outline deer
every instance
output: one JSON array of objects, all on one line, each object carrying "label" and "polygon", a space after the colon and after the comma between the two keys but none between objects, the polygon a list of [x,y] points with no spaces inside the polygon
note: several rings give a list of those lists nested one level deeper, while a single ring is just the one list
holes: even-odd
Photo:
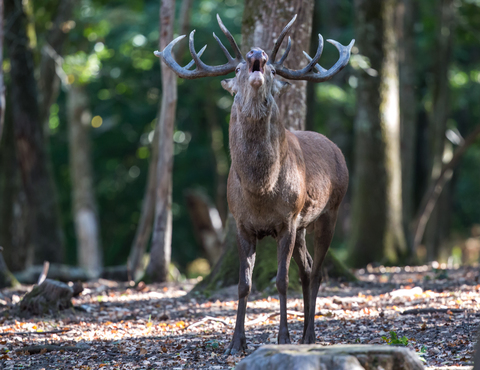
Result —
[{"label": "deer", "polygon": [[[313,59],[304,52],[309,62],[303,69],[291,70],[283,65],[291,49],[290,36],[283,56],[276,62],[277,52],[296,19],[296,15],[285,27],[275,42],[269,54],[257,47],[252,48],[244,57],[234,39],[217,14],[217,21],[234,51],[234,58],[215,34],[213,35],[227,59],[227,63],[217,66],[209,66],[200,59],[205,47],[197,54],[194,45],[194,30],[189,35],[189,49],[193,60],[185,67],[181,67],[173,57],[172,49],[185,35],[177,37],[161,52],[153,52],[181,78],[190,79],[226,75],[235,71],[235,77],[222,81],[222,86],[234,96],[229,125],[229,142],[231,162],[227,185],[227,197],[229,208],[237,225],[237,243],[240,265],[239,272],[237,317],[233,337],[225,354],[234,354],[247,349],[245,330],[245,317],[248,298],[252,288],[252,273],[255,262],[257,240],[270,235],[277,241],[277,268],[276,283],[280,304],[279,344],[291,343],[287,322],[287,290],[289,282],[288,273],[292,256],[298,266],[303,295],[304,311],[304,323],[303,334],[300,344],[315,344],[315,317],[316,299],[322,279],[321,267],[333,236],[339,207],[347,190],[349,179],[347,166],[341,150],[325,136],[315,132],[287,130],[279,120],[279,111],[275,100],[290,83],[277,79],[277,75],[287,80],[304,80],[319,83],[329,80],[347,65],[355,39],[347,47],[334,40],[326,40],[336,47],[340,55],[338,61],[328,70],[318,65],[323,49],[323,37],[318,34],[319,46]],[[305,236],[306,231],[314,233],[314,257],[310,255],[306,247]],[[194,63],[196,68],[191,70]]]}]

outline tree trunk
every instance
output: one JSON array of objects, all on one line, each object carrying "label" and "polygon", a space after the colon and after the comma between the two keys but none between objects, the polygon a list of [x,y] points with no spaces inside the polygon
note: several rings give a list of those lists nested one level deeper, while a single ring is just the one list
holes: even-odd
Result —
[{"label": "tree trunk", "polygon": [[31,231],[31,243],[30,252],[34,256],[34,260],[42,263],[46,260],[53,262],[61,262],[63,258],[63,235],[59,220],[57,198],[50,170],[48,157],[41,123],[39,118],[36,83],[34,77],[34,63],[26,31],[27,20],[23,9],[21,0],[5,0],[6,24],[6,43],[9,53],[11,65],[11,90],[12,116],[15,123],[14,128],[15,143],[29,210],[29,227]]},{"label": "tree trunk", "polygon": [[352,231],[349,243],[351,264],[355,266],[362,266],[372,262],[381,262],[398,263],[399,259],[406,251],[406,245],[402,221],[400,141],[397,48],[394,27],[395,0],[378,1],[357,0],[355,3],[357,18],[356,30],[359,52],[370,60],[371,68],[359,72],[357,95],[357,116],[355,122],[355,165],[352,212]]},{"label": "tree trunk", "polygon": [[[455,6],[453,0],[443,0],[438,4],[439,20],[437,27],[437,35],[436,46],[434,50],[434,56],[435,64],[433,74],[434,78],[432,111],[429,118],[429,124],[431,179],[431,183],[435,182],[439,176],[442,169],[445,146],[445,135],[449,113],[449,84],[448,71],[452,54],[452,45],[455,21]],[[447,235],[443,233],[441,239],[439,233],[443,230],[442,226],[445,215],[441,211],[442,207],[437,207],[432,213],[428,222],[425,237],[425,241],[427,252],[427,258],[429,261],[437,259],[440,245],[442,241]],[[438,201],[441,203],[448,201],[448,195],[444,192]]]},{"label": "tree trunk", "polygon": [[[5,112],[5,87],[4,82],[3,67],[0,70],[0,143],[1,141],[4,124]],[[4,4],[2,0],[0,3],[0,66],[3,66],[3,53],[4,33]]]},{"label": "tree trunk", "polygon": [[[132,279],[136,280],[140,278],[144,272],[144,268],[142,263],[151,233],[155,210],[155,202],[157,179],[157,174],[156,174],[158,158],[159,132],[159,125],[156,125],[154,136],[152,143],[152,153],[147,178],[147,185],[142,205],[140,222],[138,224],[128,261],[128,271]],[[180,12],[179,23],[179,34],[187,34],[190,17],[190,12],[193,0],[183,0]],[[184,43],[180,43],[177,47],[177,53],[180,57],[184,55],[186,49]],[[159,116],[160,117],[162,110],[160,105]]]},{"label": "tree trunk", "polygon": [[[6,287],[11,287],[18,284],[8,268],[3,257],[3,248],[1,247],[2,242],[0,238],[0,290]],[[0,68],[0,145],[2,142],[2,134],[4,125],[5,111],[5,89],[3,75],[3,68]],[[3,41],[4,19],[4,5],[2,0],[0,3],[0,66],[3,66]],[[9,221],[3,220],[2,207],[0,207],[0,225]],[[3,190],[2,182],[0,182],[0,200],[3,194],[2,190]],[[2,163],[2,157],[0,153],[0,165],[4,165],[7,163]],[[0,230],[0,237],[3,235],[2,230]],[[13,162],[10,166],[15,164]]]},{"label": "tree trunk", "polygon": [[[172,213],[171,215],[173,151],[173,136],[177,98],[177,82],[175,73],[162,62],[162,102],[159,120],[159,154],[156,169],[156,189],[155,212],[153,234],[149,263],[146,270],[146,281],[163,282],[167,280],[171,254]],[[173,30],[175,15],[175,0],[162,0],[160,12],[160,50],[164,49],[173,38]]]},{"label": "tree trunk", "polygon": [[8,267],[13,271],[19,271],[26,269],[29,246],[30,232],[28,225],[29,218],[26,197],[22,184],[20,170],[15,148],[14,129],[14,124],[11,115],[11,109],[8,109],[5,121],[5,127],[2,139],[0,142],[0,246],[3,246],[4,250],[3,256]]},{"label": "tree trunk", "polygon": [[415,210],[415,176],[417,136],[417,126],[416,122],[417,114],[417,97],[415,93],[415,54],[414,26],[416,18],[415,15],[415,5],[413,0],[400,0],[397,6],[397,30],[399,57],[400,118],[401,136],[402,182],[402,195],[403,223],[409,247],[410,254],[413,252],[412,245],[411,229]]},{"label": "tree trunk", "polygon": [[52,26],[48,32],[46,39],[46,43],[42,49],[42,55],[40,63],[40,70],[38,82],[39,90],[39,121],[43,124],[45,129],[48,129],[47,121],[49,117],[49,111],[51,106],[56,100],[60,86],[60,80],[58,72],[63,73],[61,70],[61,57],[64,44],[68,36],[68,24],[73,10],[74,0],[61,0],[58,6],[57,13],[53,22]]},{"label": "tree trunk", "polygon": [[[267,2],[261,2],[253,0],[246,0],[242,24],[242,49],[243,55],[253,47],[259,47],[269,54],[274,43],[282,30],[293,17],[297,13],[297,19],[290,33],[292,41],[292,48],[284,65],[289,68],[296,69],[306,66],[308,62],[302,51],[309,51],[310,38],[312,27],[312,18],[314,7],[314,1],[289,0],[285,1],[276,0]],[[277,100],[280,112],[279,117],[284,117],[283,123],[288,130],[304,130],[306,117],[306,81],[288,81],[292,85]],[[279,59],[283,53],[287,44],[285,40],[278,54]]]},{"label": "tree trunk", "polygon": [[69,137],[70,163],[75,231],[77,239],[77,253],[79,266],[85,269],[91,278],[96,278],[100,276],[102,268],[102,256],[100,243],[98,213],[94,195],[93,172],[91,167],[90,124],[91,116],[88,97],[84,85],[72,84],[67,95],[67,104],[69,124]]}]

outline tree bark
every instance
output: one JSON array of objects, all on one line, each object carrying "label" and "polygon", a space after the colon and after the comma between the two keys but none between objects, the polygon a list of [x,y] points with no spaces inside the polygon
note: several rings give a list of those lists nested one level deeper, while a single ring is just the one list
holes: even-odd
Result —
[{"label": "tree bark", "polygon": [[91,165],[90,124],[91,114],[89,108],[89,100],[84,85],[71,84],[67,96],[67,105],[69,125],[69,140],[70,164],[75,231],[77,239],[77,253],[79,266],[85,269],[91,278],[96,278],[100,276],[102,268],[102,256],[100,242],[98,213],[94,194],[93,173]]},{"label": "tree bark", "polygon": [[[0,144],[2,141],[2,134],[4,125],[5,111],[5,90],[3,74],[3,53],[4,15],[4,5],[2,0],[0,3],[0,65],[2,68],[0,68]],[[1,239],[0,241],[0,289],[13,286],[17,284],[16,280],[11,273],[3,257],[3,249],[1,246]],[[2,223],[7,220],[2,220],[2,207],[0,207],[0,222]],[[0,199],[1,199],[3,187],[0,181]],[[0,156],[0,164],[3,164],[1,154]],[[0,229],[0,236],[4,233],[2,233]]]},{"label": "tree bark", "polygon": [[[8,267],[13,271],[17,271],[26,269],[28,253],[30,242],[30,230],[28,226],[29,215],[25,192],[22,184],[21,175],[15,148],[14,125],[11,115],[10,108],[5,119],[5,127],[3,136],[0,142],[0,244],[4,249],[3,256]],[[11,94],[7,94],[8,99]]]},{"label": "tree bark", "polygon": [[39,117],[36,83],[34,77],[34,64],[26,31],[27,20],[23,9],[21,0],[5,0],[6,24],[6,45],[8,49],[11,65],[11,90],[12,116],[15,123],[14,128],[15,143],[29,210],[29,227],[31,231],[31,241],[30,254],[36,253],[34,260],[42,263],[46,260],[53,262],[61,262],[63,258],[63,235],[59,220],[57,198],[49,166],[49,162],[41,123]]},{"label": "tree bark", "polygon": [[[449,101],[449,84],[448,71],[452,55],[452,48],[455,20],[455,6],[453,0],[442,0],[438,5],[437,10],[439,14],[436,35],[437,33],[436,45],[434,51],[434,56],[435,64],[433,72],[434,83],[433,86],[433,94],[432,111],[429,118],[429,139],[431,175],[430,184],[434,183],[438,178],[442,169],[445,146],[445,135],[450,108]],[[427,260],[433,260],[437,258],[440,245],[443,239],[447,236],[445,228],[441,226],[446,215],[441,212],[441,206],[433,210],[429,220],[425,234],[425,241],[427,252]],[[448,195],[445,192],[438,201],[442,203],[448,201]]]},{"label": "tree bark", "polygon": [[355,165],[352,212],[352,231],[349,243],[350,261],[354,266],[362,266],[372,262],[381,262],[398,263],[399,259],[406,251],[406,245],[402,221],[400,141],[397,48],[394,27],[395,0],[385,1],[355,0],[357,18],[356,31],[360,53],[369,59],[372,68],[360,71],[358,78],[357,99],[357,114],[355,122]]},{"label": "tree bark", "polygon": [[414,28],[416,18],[415,6],[413,0],[400,0],[397,6],[397,30],[399,58],[400,117],[401,137],[402,186],[402,198],[403,220],[404,229],[407,236],[411,236],[407,240],[410,253],[413,252],[412,245],[411,230],[415,209],[415,176],[417,136],[417,124],[416,120],[417,114],[417,97],[415,91],[415,53]]},{"label": "tree bark", "polygon": [[[306,66],[308,62],[302,51],[309,51],[310,38],[312,27],[312,18],[314,7],[314,1],[295,0],[283,1],[277,0],[266,2],[261,2],[253,0],[246,0],[242,24],[242,51],[244,55],[253,47],[259,47],[269,54],[274,43],[280,33],[296,13],[297,19],[290,33],[292,41],[292,48],[284,65],[289,68],[296,69]],[[288,81],[292,85],[277,100],[281,117],[286,128],[290,130],[304,130],[306,118],[306,81]],[[287,44],[285,39],[277,57],[280,58]]]},{"label": "tree bark", "polygon": [[[158,123],[159,127],[159,154],[156,169],[156,189],[155,212],[153,234],[149,263],[146,270],[146,280],[154,282],[163,282],[167,280],[171,255],[172,214],[171,215],[172,187],[173,147],[173,136],[177,98],[177,83],[175,73],[162,62],[162,98],[161,111]],[[160,50],[164,49],[173,38],[173,30],[175,15],[175,0],[162,0],[160,12]]]},{"label": "tree bark", "polygon": [[74,0],[61,0],[58,6],[57,13],[54,19],[52,26],[48,32],[46,39],[46,43],[42,49],[42,55],[40,63],[40,70],[38,82],[39,90],[39,121],[46,126],[44,127],[48,133],[48,126],[46,123],[49,117],[49,111],[51,106],[55,101],[57,97],[61,82],[57,71],[61,70],[61,57],[64,44],[68,36],[68,27],[67,23],[70,19],[74,4]]}]

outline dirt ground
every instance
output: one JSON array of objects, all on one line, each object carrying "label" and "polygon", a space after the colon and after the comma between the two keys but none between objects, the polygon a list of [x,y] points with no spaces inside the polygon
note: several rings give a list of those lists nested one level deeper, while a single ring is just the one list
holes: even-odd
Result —
[{"label": "dirt ground", "polygon": [[[140,290],[126,283],[101,280],[86,283],[84,292],[72,301],[75,308],[50,317],[20,318],[12,308],[31,287],[25,286],[16,290],[2,290],[0,296],[0,368],[8,369],[231,369],[244,357],[266,343],[276,343],[279,318],[279,302],[274,289],[252,293],[248,305],[246,330],[248,351],[238,356],[223,356],[233,333],[237,306],[235,286],[224,290],[212,297],[206,298],[198,294],[188,294],[196,281],[145,286]],[[480,288],[478,267],[465,267],[457,269],[434,269],[431,265],[412,268],[373,268],[356,272],[360,282],[348,284],[330,280],[323,283],[317,301],[316,332],[318,342],[323,345],[362,343],[389,345],[400,342],[419,353],[428,367],[472,365],[477,326],[480,321]],[[293,344],[299,341],[303,328],[303,303],[299,293],[291,293],[288,302],[290,332]]]}]

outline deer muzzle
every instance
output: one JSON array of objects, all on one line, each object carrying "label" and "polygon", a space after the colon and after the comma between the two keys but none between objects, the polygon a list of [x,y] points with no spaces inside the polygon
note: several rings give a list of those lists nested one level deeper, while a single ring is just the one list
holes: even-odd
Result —
[{"label": "deer muzzle", "polygon": [[252,87],[257,88],[263,85],[265,81],[264,74],[265,70],[265,66],[268,60],[268,56],[261,48],[255,48],[246,54],[249,72],[249,82]]}]

